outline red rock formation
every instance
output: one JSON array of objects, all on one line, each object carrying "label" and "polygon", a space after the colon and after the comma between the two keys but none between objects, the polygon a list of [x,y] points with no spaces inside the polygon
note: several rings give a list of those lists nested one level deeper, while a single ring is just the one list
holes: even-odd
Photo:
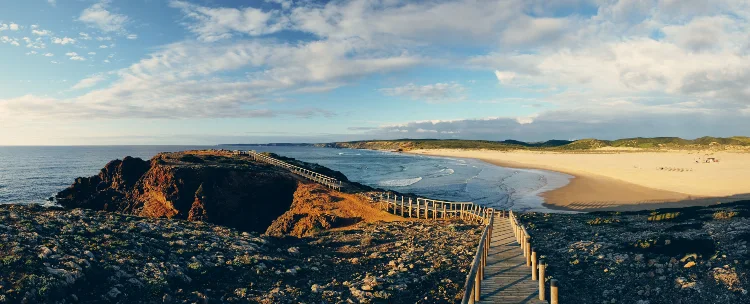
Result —
[{"label": "red rock formation", "polygon": [[112,211],[148,217],[161,217],[204,221],[223,225],[247,231],[265,231],[272,221],[289,209],[299,180],[289,172],[269,165],[229,156],[196,154],[193,158],[187,158],[185,153],[159,154],[149,162],[134,158],[127,157],[121,161],[117,160],[108,163],[96,177],[78,178],[72,186],[56,195],[58,203],[67,208],[83,208]]}]

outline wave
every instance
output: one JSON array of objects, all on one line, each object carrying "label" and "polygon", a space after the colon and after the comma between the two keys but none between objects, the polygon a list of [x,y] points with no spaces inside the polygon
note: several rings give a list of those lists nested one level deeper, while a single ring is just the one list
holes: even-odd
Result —
[{"label": "wave", "polygon": [[435,173],[429,175],[428,178],[437,178],[451,175],[455,173],[456,172],[452,169],[446,168],[440,170]]},{"label": "wave", "polygon": [[404,187],[412,185],[422,180],[422,177],[416,177],[418,178],[402,179],[392,180],[380,181],[377,185],[384,187]]}]

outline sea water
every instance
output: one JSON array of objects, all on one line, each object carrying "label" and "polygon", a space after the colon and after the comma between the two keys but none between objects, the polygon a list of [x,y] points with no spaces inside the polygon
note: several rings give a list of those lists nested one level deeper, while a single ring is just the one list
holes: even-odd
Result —
[{"label": "sea water", "polygon": [[148,159],[160,152],[215,148],[253,150],[277,154],[319,164],[344,173],[351,180],[378,188],[387,189],[446,201],[473,202],[492,207],[525,210],[548,211],[542,204],[540,193],[566,185],[571,177],[561,173],[539,170],[504,168],[476,160],[416,155],[381,151],[301,147],[255,146],[78,146],[74,147],[0,147],[0,203],[43,203],[54,194],[72,184],[76,177],[96,175],[108,161],[130,156]]}]

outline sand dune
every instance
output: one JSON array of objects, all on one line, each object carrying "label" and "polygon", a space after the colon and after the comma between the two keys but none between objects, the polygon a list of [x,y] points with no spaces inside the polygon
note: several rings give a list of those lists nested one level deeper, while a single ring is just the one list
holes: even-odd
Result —
[{"label": "sand dune", "polygon": [[[409,153],[482,159],[487,162],[506,167],[529,168],[542,169],[561,172],[575,176],[569,185],[543,194],[547,207],[586,211],[599,210],[635,210],[682,206],[705,205],[742,199],[750,199],[750,153],[690,151],[641,152],[601,150],[596,153],[571,153],[524,151],[454,150],[439,149],[435,150],[416,150]],[[704,162],[708,157],[718,159],[720,162],[708,163]]]}]

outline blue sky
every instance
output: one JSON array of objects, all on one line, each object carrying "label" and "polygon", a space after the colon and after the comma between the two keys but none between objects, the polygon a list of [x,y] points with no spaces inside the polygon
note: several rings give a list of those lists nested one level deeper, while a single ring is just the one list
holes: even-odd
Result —
[{"label": "blue sky", "polygon": [[0,2],[0,145],[133,144],[207,144],[245,142],[311,142],[363,139],[414,138],[516,139],[525,140],[675,136],[684,137],[750,135],[750,7],[746,0],[699,1],[695,0],[593,0],[535,1],[429,0],[406,2],[391,0],[315,1],[264,0],[248,1],[174,0],[30,0]]}]

